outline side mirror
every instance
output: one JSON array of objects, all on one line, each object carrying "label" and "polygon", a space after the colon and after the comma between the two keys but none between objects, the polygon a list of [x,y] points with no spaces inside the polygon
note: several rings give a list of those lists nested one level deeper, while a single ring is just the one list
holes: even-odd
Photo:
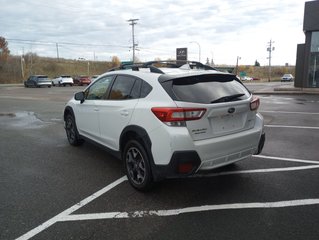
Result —
[{"label": "side mirror", "polygon": [[75,99],[76,100],[81,102],[82,103],[83,103],[85,99],[84,92],[80,92],[76,93],[74,97]]}]

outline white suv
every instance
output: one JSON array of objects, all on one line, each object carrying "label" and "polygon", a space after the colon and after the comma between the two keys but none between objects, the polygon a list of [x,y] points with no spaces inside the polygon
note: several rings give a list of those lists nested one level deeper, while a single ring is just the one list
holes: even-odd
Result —
[{"label": "white suv", "polygon": [[53,79],[52,80],[52,85],[54,86],[58,85],[59,86],[67,86],[65,85],[73,86],[74,82],[72,77],[67,75],[64,75],[57,77]]},{"label": "white suv", "polygon": [[203,170],[208,170],[236,162],[261,152],[265,139],[263,118],[257,111],[259,104],[259,99],[251,94],[241,82],[233,75],[211,70],[191,69],[190,65],[185,65],[179,68],[157,68],[149,65],[145,68],[137,67],[127,70],[112,71],[103,74],[82,92],[77,93],[67,104],[64,111],[64,119],[66,132],[69,143],[74,146],[82,144],[85,139],[92,140],[109,150],[123,160],[128,180],[133,187],[139,190],[148,190],[154,182],[167,178],[188,176]]}]

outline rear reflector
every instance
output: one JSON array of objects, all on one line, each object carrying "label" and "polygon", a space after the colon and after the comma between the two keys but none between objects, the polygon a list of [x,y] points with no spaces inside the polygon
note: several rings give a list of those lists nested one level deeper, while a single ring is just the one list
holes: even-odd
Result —
[{"label": "rear reflector", "polygon": [[165,122],[178,122],[196,120],[200,119],[204,114],[205,114],[206,110],[205,108],[178,108],[158,107],[153,107],[151,110],[160,121]]},{"label": "rear reflector", "polygon": [[185,174],[190,173],[193,169],[193,165],[190,163],[180,163],[178,166],[178,173]]},{"label": "rear reflector", "polygon": [[259,108],[260,102],[259,98],[255,96],[254,95],[250,103],[250,107],[251,111],[255,111]]}]

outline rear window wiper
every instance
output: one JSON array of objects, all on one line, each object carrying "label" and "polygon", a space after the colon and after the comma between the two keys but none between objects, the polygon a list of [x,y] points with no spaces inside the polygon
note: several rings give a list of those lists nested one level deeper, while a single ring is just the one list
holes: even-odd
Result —
[{"label": "rear window wiper", "polygon": [[232,95],[224,96],[210,102],[210,103],[214,103],[227,102],[234,100],[245,95],[246,94],[234,94]]}]

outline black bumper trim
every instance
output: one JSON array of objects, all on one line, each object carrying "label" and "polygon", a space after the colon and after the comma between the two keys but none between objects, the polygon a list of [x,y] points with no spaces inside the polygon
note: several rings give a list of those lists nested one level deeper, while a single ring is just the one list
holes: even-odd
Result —
[{"label": "black bumper trim", "polygon": [[[166,178],[185,177],[194,174],[200,165],[201,163],[200,157],[196,151],[176,151],[178,152],[174,152],[168,165],[160,165],[152,164],[152,172],[154,181],[159,181]],[[186,163],[190,163],[194,166],[193,167],[191,171],[187,173],[179,173],[178,171],[178,167],[180,164],[184,164]]]}]

